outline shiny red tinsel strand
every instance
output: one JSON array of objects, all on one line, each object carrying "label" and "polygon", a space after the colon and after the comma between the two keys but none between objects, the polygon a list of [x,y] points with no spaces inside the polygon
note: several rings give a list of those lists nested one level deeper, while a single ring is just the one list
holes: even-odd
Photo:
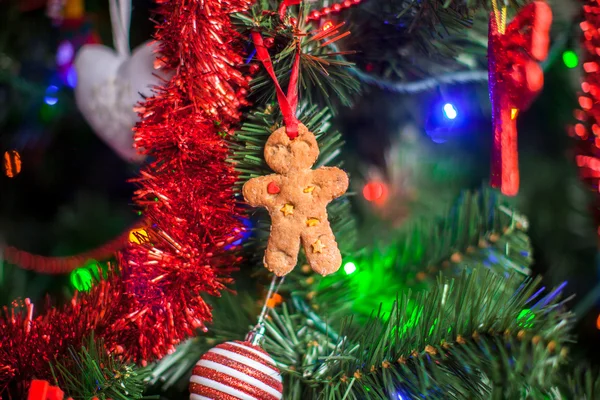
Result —
[{"label": "shiny red tinsel strand", "polygon": [[518,159],[517,132],[517,116],[519,112],[527,109],[541,90],[544,83],[544,73],[539,63],[547,57],[550,39],[549,34],[552,21],[552,10],[544,1],[533,1],[522,8],[506,28],[506,32],[502,32],[500,17],[498,22],[494,11],[490,15],[488,54],[490,98],[492,105],[493,145],[492,155],[491,186],[499,189],[507,196],[513,196],[518,193],[520,182]]},{"label": "shiny red tinsel strand", "polygon": [[6,308],[0,323],[0,395],[10,386],[10,393],[23,393],[33,377],[39,379],[50,378],[48,363],[72,345],[79,347],[84,337],[93,332],[104,339],[110,351],[144,364],[174,350],[174,346],[211,320],[211,311],[199,294],[218,295],[229,281],[228,276],[237,260],[225,250],[227,244],[235,240],[242,228],[232,189],[236,178],[233,168],[226,161],[228,149],[219,133],[229,131],[241,120],[240,107],[244,106],[247,81],[239,69],[242,62],[240,40],[229,20],[231,13],[244,11],[251,3],[247,0],[162,0],[156,38],[161,44],[161,67],[175,70],[174,77],[139,109],[143,119],[136,129],[135,144],[155,161],[142,170],[135,200],[151,223],[150,244],[133,244],[119,255],[120,269],[87,293],[78,295],[65,307],[51,308],[35,317],[30,303]]},{"label": "shiny red tinsel strand", "polygon": [[568,130],[570,135],[580,139],[577,148],[576,161],[582,177],[596,193],[596,203],[594,208],[597,226],[600,226],[600,188],[599,184],[600,174],[600,31],[600,2],[596,0],[587,0],[583,7],[583,14],[584,20],[579,24],[583,33],[582,37],[584,77],[581,85],[582,91],[579,95],[578,101],[581,108],[574,111],[574,115],[578,122]]}]

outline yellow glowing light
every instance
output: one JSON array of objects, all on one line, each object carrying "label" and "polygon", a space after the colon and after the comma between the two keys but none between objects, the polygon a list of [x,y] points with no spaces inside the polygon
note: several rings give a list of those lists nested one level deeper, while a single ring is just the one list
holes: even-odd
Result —
[{"label": "yellow glowing light", "polygon": [[85,9],[84,0],[67,0],[64,6],[64,19],[80,19],[84,17],[85,13]]},{"label": "yellow glowing light", "polygon": [[514,120],[518,115],[519,110],[516,108],[512,108],[511,111],[511,119],[513,119]]},{"label": "yellow glowing light", "polygon": [[334,25],[332,21],[329,21],[325,22],[322,28],[323,31],[327,31],[333,27]]},{"label": "yellow glowing light", "polygon": [[147,232],[144,228],[138,228],[131,231],[130,232],[129,237],[129,241],[136,244],[140,244],[149,241],[149,236]]}]

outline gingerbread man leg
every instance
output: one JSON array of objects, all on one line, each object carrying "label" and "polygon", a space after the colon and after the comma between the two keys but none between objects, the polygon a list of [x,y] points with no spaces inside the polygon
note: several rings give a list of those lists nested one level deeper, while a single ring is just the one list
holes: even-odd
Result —
[{"label": "gingerbread man leg", "polygon": [[266,268],[274,273],[278,276],[284,276],[296,267],[300,243],[300,231],[287,224],[283,226],[279,225],[272,225],[271,231],[264,257],[264,263]]},{"label": "gingerbread man leg", "polygon": [[309,264],[314,271],[324,276],[332,273],[338,270],[342,262],[342,257],[337,245],[334,235],[326,219],[313,226],[304,227],[301,236],[307,259]]}]

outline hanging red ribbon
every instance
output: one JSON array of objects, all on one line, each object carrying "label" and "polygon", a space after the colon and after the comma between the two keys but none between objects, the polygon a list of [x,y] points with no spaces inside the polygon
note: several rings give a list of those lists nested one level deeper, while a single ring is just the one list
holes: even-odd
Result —
[{"label": "hanging red ribbon", "polygon": [[278,13],[282,21],[284,19],[287,8],[288,7],[292,5],[297,5],[301,3],[301,0],[286,0],[282,1],[278,9]]},{"label": "hanging red ribbon", "polygon": [[297,49],[292,67],[287,96],[284,93],[277,79],[271,59],[267,49],[263,42],[263,38],[259,32],[252,32],[251,37],[255,46],[258,60],[262,63],[274,82],[278,101],[283,117],[284,123],[286,127],[286,133],[291,140],[295,139],[298,135],[298,121],[296,117],[296,113],[298,102],[298,86],[300,55],[300,48]]}]

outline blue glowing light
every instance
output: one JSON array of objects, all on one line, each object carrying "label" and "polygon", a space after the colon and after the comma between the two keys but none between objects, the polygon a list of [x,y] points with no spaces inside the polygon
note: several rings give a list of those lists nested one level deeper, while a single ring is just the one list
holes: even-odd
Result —
[{"label": "blue glowing light", "polygon": [[247,58],[245,62],[247,64],[249,64],[251,62],[254,57],[256,53],[256,49],[254,49]]},{"label": "blue glowing light", "polygon": [[56,62],[58,66],[64,66],[72,62],[74,55],[74,49],[72,44],[68,41],[64,41],[59,44],[56,55]]},{"label": "blue glowing light", "polygon": [[74,66],[72,64],[67,71],[66,76],[66,81],[69,87],[73,88],[76,86],[77,82],[77,74]]},{"label": "blue glowing light", "polygon": [[451,120],[454,120],[458,115],[457,111],[453,104],[449,103],[446,103],[443,107],[444,114],[446,117],[447,118]]},{"label": "blue glowing light", "polygon": [[237,233],[239,239],[233,242],[229,245],[225,247],[226,251],[236,246],[243,244],[243,242],[251,236],[252,230],[252,224],[250,220],[249,219],[241,218],[242,222],[244,226],[244,229]]},{"label": "blue glowing light", "polygon": [[58,99],[57,94],[59,89],[58,87],[54,85],[50,85],[46,90],[44,101],[46,104],[51,106],[55,105],[58,101]]}]

